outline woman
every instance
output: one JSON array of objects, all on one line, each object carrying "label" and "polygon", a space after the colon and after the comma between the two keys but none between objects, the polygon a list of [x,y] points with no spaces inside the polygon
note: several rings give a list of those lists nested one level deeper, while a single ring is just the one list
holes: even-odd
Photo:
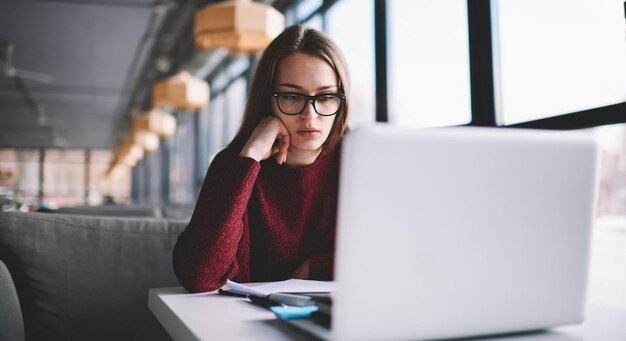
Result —
[{"label": "woman", "polygon": [[332,279],[333,269],[339,152],[338,143],[347,130],[349,81],[347,67],[339,50],[333,42],[321,32],[299,26],[292,26],[276,37],[264,52],[251,85],[242,124],[239,131],[227,148],[216,156],[209,168],[190,222],[176,243],[173,254],[175,272],[182,285],[191,292],[211,291],[223,286],[228,278],[243,282],[283,280],[289,278]]}]

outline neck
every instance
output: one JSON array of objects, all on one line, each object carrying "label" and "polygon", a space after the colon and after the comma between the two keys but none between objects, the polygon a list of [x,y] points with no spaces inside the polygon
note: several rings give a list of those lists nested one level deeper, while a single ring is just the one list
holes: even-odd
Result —
[{"label": "neck", "polygon": [[313,163],[317,158],[320,154],[322,150],[320,147],[319,149],[312,151],[297,150],[289,151],[287,157],[286,164],[291,167],[296,168],[307,166]]}]

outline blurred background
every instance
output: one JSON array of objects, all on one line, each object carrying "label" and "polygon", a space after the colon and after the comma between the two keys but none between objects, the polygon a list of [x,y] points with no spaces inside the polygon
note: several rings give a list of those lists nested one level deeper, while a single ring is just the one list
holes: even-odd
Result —
[{"label": "blurred background", "polygon": [[[622,0],[287,0],[245,1],[109,0],[0,0],[0,206],[2,210],[51,211],[72,207],[126,206],[192,209],[210,161],[233,137],[240,123],[250,80],[263,49],[255,46],[273,37],[278,28],[299,23],[324,31],[341,46],[350,67],[353,86],[351,97],[353,127],[379,121],[400,126],[419,128],[468,125],[541,129],[577,130],[596,136],[601,148],[600,181],[592,257],[590,301],[626,308],[626,145],[626,26]],[[233,12],[211,12],[206,6],[234,7]]]}]

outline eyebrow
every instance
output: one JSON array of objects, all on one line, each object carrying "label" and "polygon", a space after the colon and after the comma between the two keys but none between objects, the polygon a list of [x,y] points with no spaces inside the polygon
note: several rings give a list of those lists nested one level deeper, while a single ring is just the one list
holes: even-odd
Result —
[{"label": "eyebrow", "polygon": [[[283,83],[277,86],[282,87],[287,87],[301,90],[305,89],[303,87],[297,84],[289,83]],[[321,86],[316,89],[317,91],[322,90],[324,90],[332,88],[337,88],[337,86],[335,85],[325,85]]]}]

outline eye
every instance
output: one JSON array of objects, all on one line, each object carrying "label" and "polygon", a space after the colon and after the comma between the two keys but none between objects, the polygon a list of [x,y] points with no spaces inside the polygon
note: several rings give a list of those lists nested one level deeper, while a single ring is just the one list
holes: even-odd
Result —
[{"label": "eye", "polygon": [[282,96],[283,100],[289,101],[292,102],[296,102],[300,100],[300,96],[292,94],[287,94]]},{"label": "eye", "polygon": [[324,102],[330,101],[334,100],[335,96],[331,95],[319,95],[321,96],[317,97],[317,101]]}]

